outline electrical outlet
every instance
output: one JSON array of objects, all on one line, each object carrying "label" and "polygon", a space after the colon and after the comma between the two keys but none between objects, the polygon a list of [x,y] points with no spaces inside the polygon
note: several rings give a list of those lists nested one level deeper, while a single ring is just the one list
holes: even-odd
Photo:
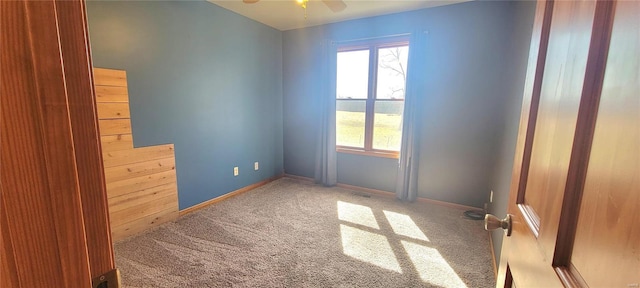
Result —
[{"label": "electrical outlet", "polygon": [[494,192],[492,189],[490,192],[490,196],[489,203],[492,203],[493,202],[493,198]]},{"label": "electrical outlet", "polygon": [[257,170],[255,171],[259,170],[259,162],[255,162],[254,165],[254,170]]},{"label": "electrical outlet", "polygon": [[233,174],[234,172],[234,176],[238,176],[239,174],[239,169],[238,167],[234,167]]}]

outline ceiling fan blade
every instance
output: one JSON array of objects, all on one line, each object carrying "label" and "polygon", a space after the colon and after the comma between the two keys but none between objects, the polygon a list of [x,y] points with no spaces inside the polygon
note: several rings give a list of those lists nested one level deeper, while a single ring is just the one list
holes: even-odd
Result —
[{"label": "ceiling fan blade", "polygon": [[244,3],[248,4],[252,4],[257,2],[261,0],[243,0]]},{"label": "ceiling fan blade", "polygon": [[328,8],[334,12],[338,12],[343,11],[347,6],[345,2],[341,0],[322,0],[322,1]]}]

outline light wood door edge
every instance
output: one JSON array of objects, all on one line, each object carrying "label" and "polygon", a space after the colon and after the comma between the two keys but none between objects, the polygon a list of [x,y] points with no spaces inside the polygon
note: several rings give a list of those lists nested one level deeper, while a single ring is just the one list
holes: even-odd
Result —
[{"label": "light wood door edge", "polygon": [[92,62],[85,1],[57,1],[55,5],[59,26],[61,47],[69,104],[70,120],[73,133],[73,137],[84,221],[88,250],[91,276],[101,275],[115,269],[115,264],[109,222],[109,217],[107,199],[98,126],[95,89],[92,84],[93,80]]},{"label": "light wood door edge", "polygon": [[495,251],[493,243],[493,237],[491,231],[487,231],[489,240],[490,251],[491,253],[492,263],[494,274],[495,279],[497,279],[498,273],[498,265],[497,260],[495,256]]},{"label": "light wood door edge", "polygon": [[195,205],[184,209],[179,211],[179,217],[207,207],[211,205],[222,201],[241,194],[252,190],[265,185],[269,183],[279,179],[286,175],[282,174],[258,182],[241,188],[220,196],[201,203]]},{"label": "light wood door edge", "polygon": [[[91,75],[91,60],[88,43],[85,1],[30,1],[24,2],[2,1],[0,5],[2,65],[2,140],[3,163],[12,168],[2,170],[1,205],[2,273],[1,287],[34,287],[53,282],[56,287],[91,287],[92,273],[114,265],[108,223],[102,216],[106,217],[106,198],[100,170],[100,148],[96,133],[95,106]],[[3,242],[11,238],[11,243]]]}]

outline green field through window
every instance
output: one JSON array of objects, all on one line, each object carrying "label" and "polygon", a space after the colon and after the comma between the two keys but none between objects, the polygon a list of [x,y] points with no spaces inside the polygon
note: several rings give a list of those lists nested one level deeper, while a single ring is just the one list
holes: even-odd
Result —
[{"label": "green field through window", "polygon": [[[394,114],[374,113],[374,130],[373,145],[374,149],[396,151],[400,150],[402,131],[402,115],[398,114]],[[337,145],[344,146],[362,148],[364,147],[365,116],[365,112],[341,111],[336,111],[337,135]]]},{"label": "green field through window", "polygon": [[[366,152],[371,150],[371,155],[390,155],[397,156],[401,148],[404,103],[407,65],[409,48],[406,40],[396,39],[397,42],[380,43],[375,41],[366,45],[341,48],[337,53],[336,114],[336,144],[341,147],[354,148],[349,150]],[[369,65],[374,62],[375,66]]]}]

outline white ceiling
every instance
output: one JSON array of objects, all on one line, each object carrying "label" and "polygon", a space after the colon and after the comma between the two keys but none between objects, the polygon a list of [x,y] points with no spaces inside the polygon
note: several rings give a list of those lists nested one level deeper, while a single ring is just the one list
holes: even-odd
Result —
[{"label": "white ceiling", "polygon": [[464,2],[472,0],[344,0],[347,6],[346,9],[340,12],[333,12],[319,0],[310,0],[307,6],[307,16],[305,20],[304,9],[294,0],[262,0],[253,4],[247,4],[240,0],[208,0],[209,2],[282,31],[342,21],[381,15]]}]

